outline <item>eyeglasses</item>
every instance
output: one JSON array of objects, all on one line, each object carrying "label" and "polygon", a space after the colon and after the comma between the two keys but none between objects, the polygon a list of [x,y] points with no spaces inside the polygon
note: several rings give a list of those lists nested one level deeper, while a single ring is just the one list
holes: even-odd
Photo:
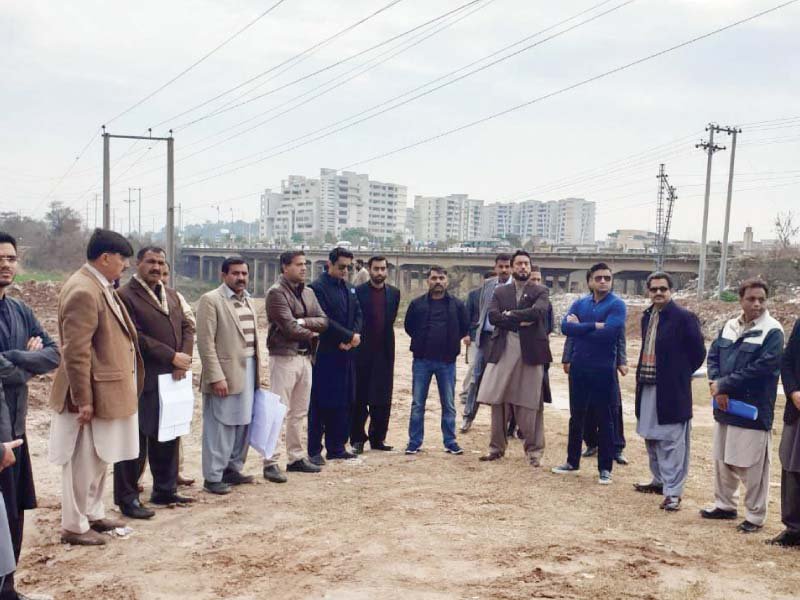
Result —
[{"label": "eyeglasses", "polygon": [[663,286],[659,286],[657,287],[651,287],[650,286],[649,291],[653,293],[664,293],[668,291],[669,291],[669,287]]},{"label": "eyeglasses", "polygon": [[15,255],[0,255],[0,262],[8,262],[9,264],[13,264],[17,263],[18,259],[19,258]]},{"label": "eyeglasses", "polygon": [[604,281],[609,282],[613,279],[611,275],[598,275],[593,278],[595,282],[600,282]]}]

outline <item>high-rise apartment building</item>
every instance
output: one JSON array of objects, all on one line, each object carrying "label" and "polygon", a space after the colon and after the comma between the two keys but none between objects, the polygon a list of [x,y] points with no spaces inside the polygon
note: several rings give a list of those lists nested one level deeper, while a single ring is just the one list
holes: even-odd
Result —
[{"label": "high-rise apartment building", "polygon": [[414,209],[415,225],[415,240],[427,242],[433,241],[442,242],[449,240],[464,241],[479,239],[481,235],[481,220],[483,205],[483,200],[471,199],[465,194],[454,194],[444,197],[434,197],[416,196]]},{"label": "high-rise apartment building", "polygon": [[482,212],[482,236],[488,238],[500,238],[515,234],[524,240],[538,239],[555,244],[571,244],[578,245],[594,243],[595,219],[595,203],[577,198],[568,198],[560,200],[543,202],[538,200],[528,200],[517,203],[498,203],[485,206]]},{"label": "high-rise apartment building", "polygon": [[[337,237],[346,229],[359,228],[367,230],[374,237],[390,239],[396,234],[403,233],[405,226],[407,188],[400,185],[369,180],[368,175],[345,171],[340,174],[335,170],[322,168],[319,179],[293,175],[282,181],[281,194],[273,194],[268,190],[262,197],[262,217],[261,230],[265,239],[288,239],[297,234],[302,235],[304,239],[323,238],[327,233]],[[279,208],[274,208],[275,196],[281,196]]]}]

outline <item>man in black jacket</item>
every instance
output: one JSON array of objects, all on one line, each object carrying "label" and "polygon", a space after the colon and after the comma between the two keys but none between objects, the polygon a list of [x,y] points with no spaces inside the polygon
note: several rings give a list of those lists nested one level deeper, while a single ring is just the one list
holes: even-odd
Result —
[{"label": "man in black jacket", "polygon": [[406,313],[405,330],[411,338],[411,350],[413,355],[412,372],[412,404],[409,427],[409,441],[405,451],[407,455],[419,453],[423,442],[425,406],[431,379],[435,374],[439,393],[442,410],[441,425],[445,450],[452,454],[462,454],[463,450],[457,445],[455,430],[456,411],[454,402],[456,362],[462,340],[469,347],[469,319],[465,305],[461,300],[447,293],[447,270],[438,266],[430,266],[427,279],[429,292],[412,301]]},{"label": "man in black jacket", "polygon": [[308,419],[308,451],[311,462],[320,466],[325,463],[321,455],[323,434],[328,459],[349,459],[357,457],[345,449],[350,427],[350,412],[355,401],[355,363],[354,350],[361,344],[362,315],[355,289],[348,281],[348,270],[353,260],[353,253],[343,248],[337,247],[330,252],[326,270],[309,286],[313,290],[324,313],[328,318],[328,328],[319,336],[319,345],[313,369],[311,395]]},{"label": "man in black jacket", "polygon": [[[364,333],[361,344],[356,352],[356,402],[351,419],[350,442],[355,454],[363,453],[365,441],[369,440],[371,449],[388,451],[393,448],[384,443],[388,429],[392,399],[395,350],[394,326],[400,301],[400,291],[386,282],[388,271],[388,260],[382,256],[372,256],[367,263],[369,281],[356,287],[356,294],[363,314],[364,324]],[[368,417],[370,421],[368,436],[364,430]]]},{"label": "man in black jacket", "polygon": [[680,507],[684,484],[688,473],[692,410],[691,376],[702,364],[706,354],[704,341],[697,316],[674,303],[671,298],[672,278],[665,272],[654,272],[647,277],[647,285],[652,305],[644,311],[641,323],[642,346],[636,376],[636,415],[638,420],[637,431],[645,440],[652,477],[651,483],[633,485],[637,492],[663,494],[662,508],[668,511],[677,511]]},{"label": "man in black jacket", "polygon": [[783,357],[781,374],[786,400],[784,416],[784,425],[779,452],[782,467],[781,484],[781,517],[786,529],[773,539],[769,540],[771,544],[783,546],[800,546],[800,319],[795,324]]}]

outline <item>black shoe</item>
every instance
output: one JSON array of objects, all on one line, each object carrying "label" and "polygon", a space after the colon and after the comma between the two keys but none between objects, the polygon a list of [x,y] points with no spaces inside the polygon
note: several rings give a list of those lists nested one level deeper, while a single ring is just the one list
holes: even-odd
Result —
[{"label": "black shoe", "polygon": [[598,452],[598,447],[596,446],[587,446],[585,450],[583,451],[582,456],[583,457],[588,457],[595,456]]},{"label": "black shoe", "polygon": [[124,503],[119,505],[120,511],[126,516],[133,519],[151,519],[155,514],[154,510],[143,507],[137,498],[129,503]]},{"label": "black shoe", "polygon": [[180,495],[176,493],[170,494],[153,494],[150,499],[150,503],[158,505],[187,504],[195,502],[195,498]]},{"label": "black shoe", "polygon": [[489,462],[498,460],[502,458],[503,454],[492,452],[486,454],[479,457],[479,461],[485,462]]},{"label": "black shoe", "polygon": [[[325,459],[323,458],[321,454],[317,454],[308,458],[308,462],[316,466],[320,467],[325,465],[326,463]],[[287,464],[287,470],[289,470],[288,465]],[[299,460],[295,462],[300,462]]]},{"label": "black shoe", "polygon": [[747,520],[745,520],[737,526],[737,530],[743,533],[753,533],[758,531],[762,529],[762,525],[757,525],[752,523]]},{"label": "black shoe", "polygon": [[650,482],[646,484],[636,483],[633,484],[634,490],[641,493],[652,494],[656,494],[663,495],[663,485]]},{"label": "black shoe", "polygon": [[290,472],[319,473],[322,469],[318,464],[314,463],[312,459],[306,459],[304,458],[288,464],[286,470]]},{"label": "black shoe", "polygon": [[356,459],[357,455],[353,453],[349,452],[345,450],[339,453],[333,454],[329,452],[325,455],[328,460],[345,460]]},{"label": "black shoe", "polygon": [[708,519],[723,520],[732,520],[737,518],[737,511],[733,510],[734,511],[724,510],[716,507],[712,509],[701,509],[700,512],[701,517]]},{"label": "black shoe", "polygon": [[274,483],[283,483],[287,482],[287,477],[280,469],[277,464],[266,466],[263,467],[263,478]]},{"label": "black shoe", "polygon": [[766,541],[767,544],[785,547],[796,547],[800,546],[800,532],[793,532],[785,530],[777,536]]},{"label": "black shoe", "polygon": [[374,443],[370,442],[370,449],[378,451],[392,451],[394,446],[387,445],[383,442]]},{"label": "black shoe", "polygon": [[626,458],[622,452],[619,453],[614,456],[614,460],[617,464],[624,465],[628,465],[629,463],[628,459]]},{"label": "black shoe", "polygon": [[362,454],[364,452],[365,444],[364,442],[356,442],[351,444],[352,450],[353,450],[353,454],[358,455]]},{"label": "black shoe", "polygon": [[212,482],[205,480],[203,486],[203,488],[208,492],[214,494],[221,495],[225,495],[231,493],[231,489],[230,485],[222,481],[218,482]]},{"label": "black shoe", "polygon": [[223,472],[222,482],[235,486],[244,484],[248,484],[253,483],[254,477],[250,475],[245,475],[240,472],[231,470]]}]

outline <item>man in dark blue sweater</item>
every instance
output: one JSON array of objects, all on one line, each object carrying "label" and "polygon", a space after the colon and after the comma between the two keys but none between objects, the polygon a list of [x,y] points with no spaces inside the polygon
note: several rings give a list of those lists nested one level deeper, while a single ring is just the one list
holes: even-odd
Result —
[{"label": "man in dark blue sweater", "polygon": [[613,417],[617,399],[615,372],[616,368],[616,345],[620,333],[625,326],[626,310],[624,302],[612,292],[613,274],[606,263],[597,263],[588,270],[587,277],[592,293],[575,301],[562,321],[562,332],[572,340],[573,346],[571,367],[570,414],[567,461],[562,465],[552,468],[552,472],[560,474],[578,471],[580,462],[584,423],[587,413],[591,411],[599,429],[599,455],[598,459],[599,483],[610,484],[614,454],[613,435]]}]

